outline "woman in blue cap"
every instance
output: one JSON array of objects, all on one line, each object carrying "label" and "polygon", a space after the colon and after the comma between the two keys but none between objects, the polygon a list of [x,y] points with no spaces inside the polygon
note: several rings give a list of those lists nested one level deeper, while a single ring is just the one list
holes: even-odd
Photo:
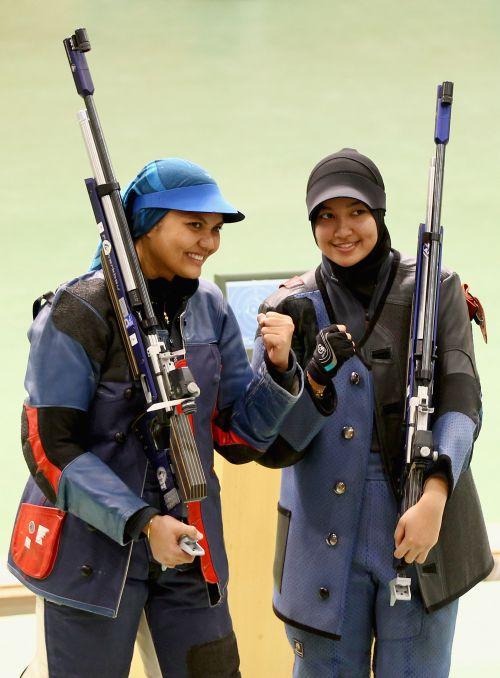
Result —
[{"label": "woman in blue cap", "polygon": [[[275,613],[285,622],[287,635],[295,654],[294,676],[298,678],[342,677],[369,678],[371,672],[384,678],[444,678],[448,676],[458,598],[488,574],[493,564],[469,463],[480,425],[481,401],[469,317],[458,275],[447,269],[442,270],[439,309],[433,435],[440,456],[427,471],[422,499],[399,518],[398,512],[403,464],[403,417],[409,331],[416,262],[393,249],[385,222],[386,198],[382,176],[373,161],[355,150],[346,148],[319,161],[308,179],[306,203],[315,241],[323,256],[318,268],[288,282],[263,305],[262,311],[274,310],[291,315],[295,325],[292,347],[306,375],[304,392],[281,426],[280,435],[260,462],[270,466],[290,466],[283,471],[278,517],[274,601]],[[412,581],[411,600],[390,605],[390,581],[395,577],[394,558],[405,558]],[[342,365],[348,349],[337,322],[344,324],[355,342],[355,354]],[[256,365],[265,349],[258,339],[255,354]]]},{"label": "woman in blue cap", "polygon": [[[208,496],[202,503],[190,505],[188,526],[173,511],[162,516],[158,479],[130,425],[145,410],[142,390],[133,383],[98,257],[94,260],[90,272],[62,285],[39,311],[29,333],[31,348],[25,384],[28,396],[23,409],[22,448],[31,473],[20,504],[60,508],[65,521],[58,541],[55,528],[33,521],[25,536],[20,517],[16,522],[9,561],[10,570],[36,594],[40,637],[37,655],[24,676],[126,678],[139,625],[148,675],[182,678],[239,677],[238,651],[227,603],[227,562],[223,541],[218,481],[213,470],[213,447],[231,461],[239,464],[260,457],[277,433],[279,425],[302,391],[302,374],[290,350],[293,326],[289,317],[273,312],[260,318],[267,358],[256,374],[250,368],[235,317],[215,285],[199,279],[204,261],[219,249],[222,223],[240,221],[245,217],[224,199],[215,181],[199,165],[178,158],[150,162],[129,185],[122,200],[156,314],[169,331],[173,351],[186,346],[188,364],[201,391],[194,416],[195,437],[207,478]],[[201,543],[206,555],[195,559],[179,548],[178,540],[185,534]],[[17,546],[22,539],[21,549],[44,559],[31,558],[29,569],[19,560]]]}]

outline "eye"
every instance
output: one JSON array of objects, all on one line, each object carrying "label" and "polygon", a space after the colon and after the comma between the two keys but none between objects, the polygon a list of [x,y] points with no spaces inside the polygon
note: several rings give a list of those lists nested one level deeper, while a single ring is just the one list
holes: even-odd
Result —
[{"label": "eye", "polygon": [[221,223],[220,225],[213,226],[212,230],[213,232],[219,234],[221,231],[223,227]]},{"label": "eye", "polygon": [[367,212],[367,209],[365,208],[360,207],[355,209],[352,214],[355,216],[358,216],[363,214]]},{"label": "eye", "polygon": [[195,230],[200,230],[203,226],[201,222],[195,221],[190,221],[192,222],[187,222],[187,225]]},{"label": "eye", "polygon": [[320,213],[318,216],[318,220],[327,220],[334,219],[334,214],[328,211],[324,212],[320,212]]}]

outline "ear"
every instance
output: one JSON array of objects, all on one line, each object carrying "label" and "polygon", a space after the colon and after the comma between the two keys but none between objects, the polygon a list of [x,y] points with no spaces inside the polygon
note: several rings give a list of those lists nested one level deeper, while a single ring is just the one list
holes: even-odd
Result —
[{"label": "ear", "polygon": [[159,228],[160,222],[157,222],[152,228],[143,235],[143,237],[148,238],[154,237],[157,233]]}]

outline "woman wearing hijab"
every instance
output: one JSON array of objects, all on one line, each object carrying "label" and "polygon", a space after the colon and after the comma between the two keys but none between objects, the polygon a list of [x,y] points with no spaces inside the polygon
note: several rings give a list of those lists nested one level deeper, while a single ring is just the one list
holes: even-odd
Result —
[{"label": "woman wearing hijab", "polygon": [[[439,455],[426,474],[422,498],[402,516],[397,516],[404,464],[403,417],[410,320],[416,261],[393,249],[385,222],[386,196],[381,174],[371,159],[347,147],[319,161],[309,177],[306,200],[312,232],[323,259],[318,268],[290,281],[263,304],[262,311],[274,310],[291,315],[295,325],[292,347],[306,375],[304,393],[284,421],[279,436],[259,463],[274,467],[284,466],[278,512],[278,529],[274,573],[274,611],[285,623],[287,635],[295,654],[294,675],[299,678],[341,677],[369,678],[370,673],[387,678],[407,676],[448,677],[458,598],[488,574],[493,564],[469,463],[480,425],[480,391],[468,314],[459,278],[452,270],[442,270],[438,324],[436,375],[432,429]],[[394,558],[405,559],[412,582],[411,600],[390,605],[389,581],[395,577]],[[255,358],[258,364],[264,349],[258,338]],[[352,355],[346,342],[352,336],[356,354]]]},{"label": "woman wearing hijab", "polygon": [[[213,448],[237,464],[260,457],[275,435],[284,416],[302,391],[302,373],[289,349],[293,328],[290,318],[272,312],[261,318],[267,358],[255,374],[250,367],[235,318],[217,287],[199,278],[205,260],[219,249],[222,223],[241,221],[245,217],[224,199],[217,185],[204,169],[186,160],[170,158],[149,163],[124,192],[124,208],[157,316],[169,335],[172,351],[186,348],[188,364],[201,392],[193,419],[195,437],[207,480],[207,499],[190,505],[188,515],[199,529],[182,521],[178,509],[165,510],[155,470],[149,465],[140,440],[133,431],[133,422],[146,408],[141,386],[132,381],[120,333],[97,256],[89,272],[59,287],[40,309],[29,332],[31,347],[25,384],[28,396],[23,409],[22,447],[31,475],[22,498],[9,555],[9,570],[37,595],[39,638],[37,656],[23,675],[56,678],[126,678],[140,621],[147,675],[174,678],[239,677],[239,657],[227,602],[227,561],[223,542],[219,484],[213,469]],[[36,509],[42,505],[61,509],[64,520],[58,539],[55,527],[39,524]],[[206,554],[195,558],[181,550],[178,541],[183,535],[199,541]],[[23,517],[28,504],[31,518],[28,525]]]}]

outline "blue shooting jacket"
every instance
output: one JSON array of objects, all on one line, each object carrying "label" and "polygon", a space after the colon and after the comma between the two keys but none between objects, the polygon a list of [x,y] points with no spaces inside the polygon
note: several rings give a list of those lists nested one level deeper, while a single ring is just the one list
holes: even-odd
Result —
[{"label": "blue shooting jacket", "polygon": [[[146,408],[142,389],[133,384],[101,270],[80,277],[60,287],[52,300],[42,307],[29,332],[31,347],[25,384],[28,394],[23,415],[23,449],[31,474],[20,501],[36,505],[55,506],[67,512],[54,567],[44,580],[25,575],[9,553],[8,569],[33,592],[53,602],[108,616],[117,616],[133,546],[124,531],[128,518],[147,505],[142,496],[148,463],[141,443],[131,429],[132,420]],[[250,367],[235,317],[217,287],[201,279],[197,290],[189,300],[180,322],[189,366],[200,389],[194,421],[195,436],[208,484],[208,497],[199,505],[209,552],[201,564],[207,580],[216,581],[222,594],[227,584],[228,566],[223,540],[219,483],[213,467],[214,447],[236,462],[258,458],[273,440],[284,417],[299,398],[302,388],[302,374],[299,367],[297,395],[293,395],[275,383],[263,362],[255,374]],[[55,435],[51,421],[63,421],[68,412],[81,417],[86,431],[86,449],[78,449],[69,433],[65,441]],[[224,425],[215,421],[218,412],[225,412]],[[47,411],[53,419],[47,423]]]},{"label": "blue shooting jacket", "polygon": [[[295,350],[299,363],[305,366],[315,347],[315,333],[334,322],[347,324],[357,343],[357,353],[340,368],[333,380],[337,398],[336,410],[325,413],[306,388],[281,426],[279,437],[258,463],[283,468],[278,511],[278,523],[274,572],[274,611],[286,623],[329,637],[340,638],[348,596],[349,573],[358,538],[363,492],[370,454],[381,454],[389,482],[397,498],[404,464],[403,421],[409,326],[415,273],[415,260],[395,252],[391,254],[373,315],[355,331],[349,325],[349,310],[355,302],[335,280],[325,280],[330,273],[323,267],[292,280],[264,302],[261,311],[272,309],[291,315],[296,327]],[[438,608],[467,591],[490,572],[493,563],[477,493],[469,467],[474,442],[480,426],[479,391],[470,324],[458,275],[444,269],[441,278],[441,294],[438,325],[438,349],[433,434],[439,457],[434,470],[447,475],[450,491],[439,541],[431,551],[424,567],[417,568],[421,593],[428,612]],[[262,344],[257,339],[254,366],[262,362]]]}]

